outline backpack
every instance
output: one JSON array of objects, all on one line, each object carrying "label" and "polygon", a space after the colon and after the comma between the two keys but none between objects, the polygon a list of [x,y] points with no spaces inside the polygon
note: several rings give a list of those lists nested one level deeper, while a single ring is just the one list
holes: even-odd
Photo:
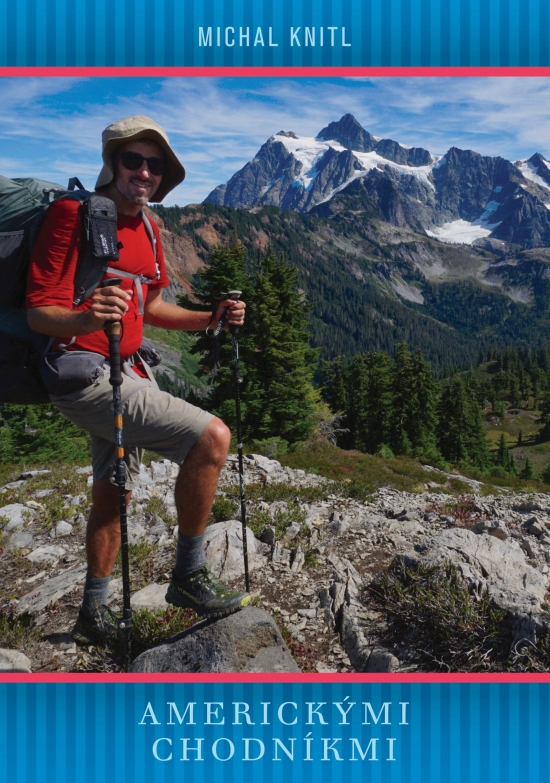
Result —
[{"label": "backpack", "polygon": [[[2,282],[0,289],[0,403],[33,404],[49,403],[50,399],[40,375],[40,362],[52,338],[34,332],[26,325],[25,294],[27,276],[32,250],[51,204],[60,199],[71,198],[82,204],[84,236],[75,278],[75,295],[73,301],[75,307],[90,297],[107,270],[128,277],[136,277],[109,267],[109,261],[116,262],[119,258],[119,244],[117,232],[117,209],[112,200],[85,190],[77,178],[70,178],[67,189],[58,184],[36,179],[10,179],[0,176],[0,278]],[[143,215],[144,224],[156,257],[156,239],[149,220]]]}]

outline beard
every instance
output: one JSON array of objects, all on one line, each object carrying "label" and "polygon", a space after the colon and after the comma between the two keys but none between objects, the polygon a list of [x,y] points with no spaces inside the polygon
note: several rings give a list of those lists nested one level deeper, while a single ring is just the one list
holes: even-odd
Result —
[{"label": "beard", "polygon": [[[131,178],[128,182],[121,177],[117,177],[114,183],[115,189],[129,202],[141,206],[145,206],[149,201],[157,190],[159,186],[152,183],[143,183],[142,180]],[[144,184],[145,186],[144,190],[138,189],[131,183]]]}]

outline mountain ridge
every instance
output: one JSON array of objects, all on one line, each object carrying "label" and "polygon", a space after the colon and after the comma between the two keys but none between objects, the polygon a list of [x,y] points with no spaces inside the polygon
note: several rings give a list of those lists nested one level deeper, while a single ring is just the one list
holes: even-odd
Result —
[{"label": "mountain ridge", "polygon": [[550,244],[550,165],[538,151],[527,160],[512,162],[498,156],[489,156],[452,146],[443,156],[435,156],[422,147],[407,147],[393,140],[375,137],[362,127],[351,114],[346,114],[339,121],[330,123],[315,137],[300,137],[293,131],[281,131],[268,139],[251,161],[208,195],[204,202],[244,209],[271,205],[305,214],[317,209],[343,191],[352,192],[357,180],[361,180],[363,187],[379,210],[381,219],[400,227],[406,226],[442,241],[482,245],[493,249],[513,245],[529,248]]}]

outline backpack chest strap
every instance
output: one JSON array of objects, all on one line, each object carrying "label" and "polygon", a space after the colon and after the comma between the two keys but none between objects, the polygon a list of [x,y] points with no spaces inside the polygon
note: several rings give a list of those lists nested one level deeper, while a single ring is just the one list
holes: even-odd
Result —
[{"label": "backpack chest strap", "polygon": [[138,315],[144,315],[144,301],[142,285],[149,285],[153,280],[152,278],[148,278],[142,275],[136,275],[116,268],[109,267],[105,270],[111,274],[132,280],[136,289],[138,301]]}]

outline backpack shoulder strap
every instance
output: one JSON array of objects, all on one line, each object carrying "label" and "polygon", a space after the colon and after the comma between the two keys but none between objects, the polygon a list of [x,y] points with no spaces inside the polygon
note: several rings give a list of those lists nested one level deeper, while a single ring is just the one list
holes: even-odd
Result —
[{"label": "backpack shoulder strap", "polygon": [[150,220],[144,212],[142,212],[142,217],[145,229],[151,242],[153,248],[153,252],[156,262],[157,254],[157,241],[155,233]]},{"label": "backpack shoulder strap", "polygon": [[75,292],[72,306],[77,306],[91,295],[101,280],[108,267],[110,262],[119,260],[119,245],[117,229],[117,213],[116,206],[112,200],[93,193],[83,204],[84,210],[84,247],[79,257],[75,282]]},{"label": "backpack shoulder strap", "polygon": [[156,235],[153,228],[150,220],[142,210],[142,217],[145,229],[147,233],[152,245],[154,258],[156,267],[156,272],[155,276],[152,280],[156,280],[160,279],[160,267],[157,258],[157,240]]}]

